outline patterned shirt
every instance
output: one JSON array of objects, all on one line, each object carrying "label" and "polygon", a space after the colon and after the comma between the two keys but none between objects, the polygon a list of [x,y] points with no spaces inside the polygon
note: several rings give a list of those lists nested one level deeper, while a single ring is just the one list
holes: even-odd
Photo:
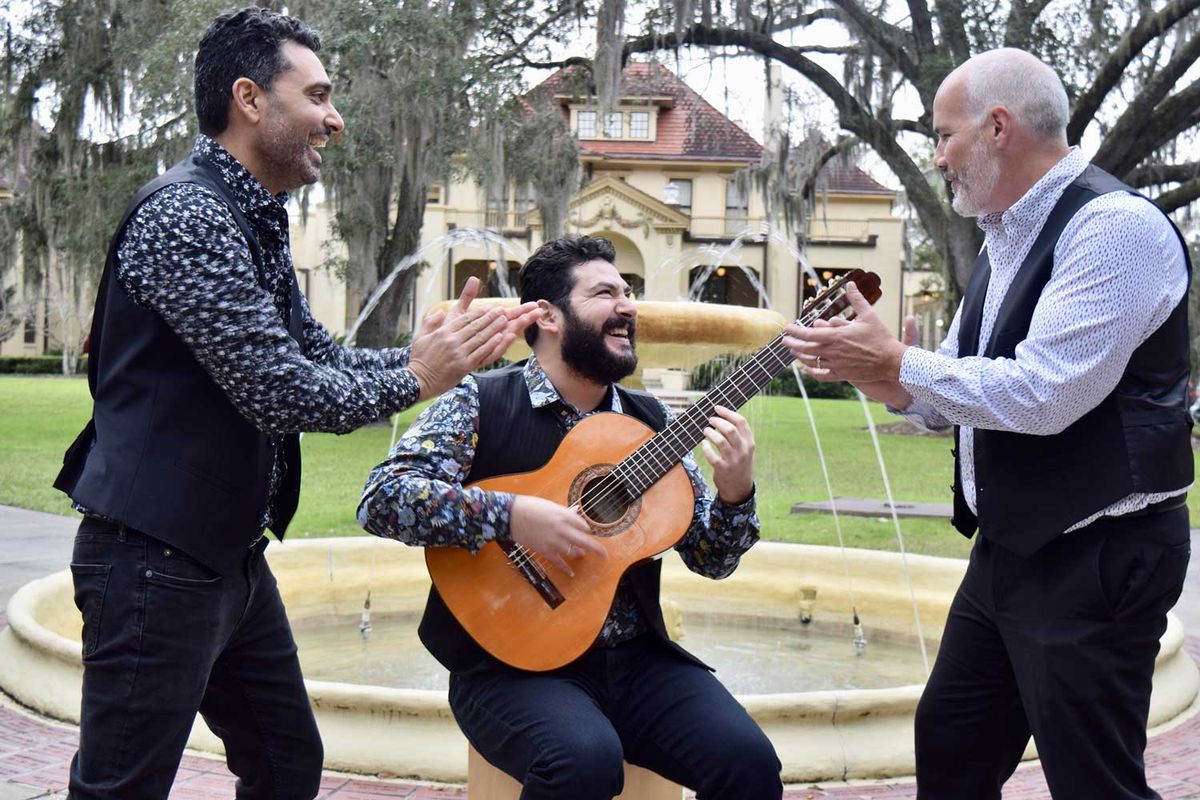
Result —
[{"label": "patterned shirt", "polygon": [[[461,486],[472,466],[478,434],[480,410],[478,384],[469,376],[426,409],[393,448],[388,458],[370,473],[359,508],[358,520],[369,532],[416,546],[459,546],[476,552],[489,541],[511,539],[509,525],[514,494]],[[691,571],[716,579],[730,575],[743,555],[758,539],[759,527],[753,495],[738,505],[728,505],[711,494],[692,454],[681,460],[694,490],[694,515],[687,533],[675,548]],[[533,408],[552,407],[566,431],[591,414],[603,411],[623,412],[619,394],[610,387],[607,397],[594,412],[580,413],[561,398],[535,357],[530,357],[523,371]],[[612,646],[647,630],[625,577],[620,583],[614,603],[598,638],[599,645]],[[673,411],[663,405],[668,424],[674,417]]]},{"label": "patterned shirt", "polygon": [[[273,197],[241,163],[211,138],[200,135],[192,152],[214,165],[256,235],[261,249],[267,287],[260,285],[247,241],[224,203],[213,192],[194,183],[179,183],[163,188],[146,200],[130,219],[118,251],[117,279],[135,303],[160,315],[245,418],[277,444],[271,479],[272,493],[278,484],[282,462],[278,445],[284,434],[302,431],[346,432],[413,404],[419,396],[419,383],[407,367],[409,349],[360,350],[338,346],[301,299],[305,356],[287,329],[292,271],[285,192]],[[273,517],[270,508],[262,510],[262,525],[269,525]]]},{"label": "patterned shirt", "polygon": [[[1182,246],[1168,221],[1149,201],[1125,192],[1113,192],[1091,200],[1070,220],[1055,246],[1052,274],[1038,301],[1026,339],[1017,346],[1014,358],[957,357],[961,305],[938,351],[907,348],[901,364],[900,381],[915,399],[903,415],[929,430],[960,424],[959,454],[963,491],[969,507],[976,511],[976,495],[973,427],[1035,435],[1054,435],[1074,423],[1115,389],[1133,352],[1165,321],[1187,290],[1188,280]],[[1074,148],[1008,210],[979,218],[992,270],[981,319],[980,344],[988,341],[1007,290],[1063,191],[1088,165],[1078,148]],[[1130,513],[1183,491],[1131,495],[1070,527],[1074,531],[1102,516]]]}]

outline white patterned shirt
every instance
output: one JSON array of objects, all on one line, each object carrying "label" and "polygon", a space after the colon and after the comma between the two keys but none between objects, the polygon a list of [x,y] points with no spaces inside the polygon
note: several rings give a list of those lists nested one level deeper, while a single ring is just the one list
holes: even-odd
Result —
[{"label": "white patterned shirt", "polygon": [[[1167,318],[1186,292],[1188,279],[1182,246],[1170,223],[1149,201],[1125,192],[1113,192],[1089,201],[1068,223],[1055,246],[1051,276],[1038,299],[1026,338],[1016,346],[1014,358],[957,357],[961,304],[937,352],[909,347],[901,363],[900,382],[915,400],[902,413],[917,425],[932,430],[960,424],[959,455],[963,493],[971,511],[977,511],[973,427],[1031,435],[1056,435],[1090,411],[1115,389],[1133,353]],[[984,216],[979,221],[992,270],[982,314],[979,349],[989,339],[1000,307],[1012,281],[1065,188],[1081,174],[1089,162],[1074,148],[1006,211]],[[1068,528],[1073,531],[1101,517],[1129,513],[1182,492],[1187,488],[1173,492],[1131,495]]]}]

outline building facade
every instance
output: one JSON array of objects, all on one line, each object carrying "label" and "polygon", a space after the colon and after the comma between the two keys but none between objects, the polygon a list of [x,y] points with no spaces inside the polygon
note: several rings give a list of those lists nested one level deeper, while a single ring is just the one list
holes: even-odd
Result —
[{"label": "building facade", "polygon": [[[762,159],[763,147],[661,64],[631,64],[625,69],[622,94],[612,112],[602,116],[593,97],[580,97],[567,90],[569,69],[558,72],[530,93],[550,97],[560,108],[580,144],[584,185],[569,203],[566,231],[599,236],[614,243],[618,268],[641,299],[700,301],[771,308],[792,319],[817,286],[853,268],[870,269],[884,280],[879,312],[898,331],[902,308],[903,221],[892,212],[895,194],[856,167],[830,163],[821,175],[818,204],[809,221],[807,246],[802,256],[795,236],[767,219],[758,193],[739,191],[738,172]],[[432,188],[422,231],[422,247],[430,267],[420,275],[412,311],[415,318],[432,304],[455,296],[471,275],[482,279],[486,296],[515,293],[516,273],[525,257],[545,240],[533,201],[510,190],[502,203],[488,202],[485,190],[467,175]],[[318,275],[328,228],[328,208],[319,205],[310,215],[307,229],[292,231],[295,261],[302,274]],[[310,298],[321,319],[334,330],[346,330],[362,300],[352,297],[342,326],[335,311],[346,291],[324,282],[319,288],[310,283]],[[505,243],[464,240],[464,231],[484,229],[501,233]]]},{"label": "building facade", "polygon": [[[689,300],[768,308],[794,319],[805,298],[815,294],[819,285],[854,267],[876,271],[884,282],[879,314],[898,332],[905,307],[903,279],[903,221],[893,213],[895,194],[856,167],[830,162],[822,174],[802,253],[797,236],[766,217],[759,193],[739,190],[738,171],[760,162],[764,147],[662,65],[641,63],[625,68],[622,93],[612,112],[601,115],[594,98],[573,92],[570,69],[557,72],[530,93],[557,104],[580,144],[584,184],[568,204],[567,231],[604,237],[614,244],[618,267],[641,300]],[[455,296],[472,274],[484,280],[484,295],[515,294],[516,273],[526,256],[545,240],[533,201],[511,190],[502,203],[489,203],[483,188],[467,175],[432,187],[422,230],[422,250],[429,267],[420,274],[408,321],[409,326],[432,305]],[[351,328],[363,301],[323,264],[342,247],[331,234],[331,207],[323,202],[311,205],[304,220],[293,205],[291,231],[294,265],[314,315],[337,336]],[[0,345],[0,355],[33,355],[56,347],[55,314],[35,313]],[[14,286],[22,307],[46,309],[45,298],[20,298],[14,269],[4,277]]]}]

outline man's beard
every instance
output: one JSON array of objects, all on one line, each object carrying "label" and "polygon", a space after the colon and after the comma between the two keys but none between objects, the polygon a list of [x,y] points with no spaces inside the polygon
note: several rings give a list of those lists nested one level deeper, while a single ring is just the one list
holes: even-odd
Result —
[{"label": "man's beard", "polygon": [[261,156],[268,172],[283,186],[286,192],[314,183],[320,179],[320,168],[311,161],[308,152],[310,134],[306,133],[302,136],[295,131],[287,129],[281,120],[277,120],[276,125],[265,131]]},{"label": "man's beard", "polygon": [[952,172],[954,177],[959,183],[958,190],[953,194],[952,209],[963,217],[978,217],[983,215],[988,201],[994,191],[999,178],[1000,168],[997,160],[990,157],[984,143],[982,127],[973,142],[962,170]]},{"label": "man's beard", "polygon": [[[636,321],[620,317],[613,317],[606,321],[598,332],[574,315],[569,307],[563,309],[565,323],[561,347],[561,354],[565,364],[581,376],[604,385],[617,382],[633,373],[638,363],[636,352]],[[614,354],[607,345],[604,335],[610,330],[626,327],[631,348],[628,354]]]}]

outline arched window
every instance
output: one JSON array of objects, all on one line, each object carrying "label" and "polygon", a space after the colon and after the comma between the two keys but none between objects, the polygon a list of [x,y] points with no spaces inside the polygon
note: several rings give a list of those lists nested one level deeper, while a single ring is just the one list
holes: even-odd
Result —
[{"label": "arched window", "polygon": [[[753,307],[760,307],[761,303],[760,293],[754,284],[759,280],[757,269],[729,266],[719,266],[713,269],[709,266],[698,266],[689,272],[689,296],[698,298],[702,302]],[[703,279],[704,282],[697,295],[696,283]],[[753,277],[753,281],[746,273],[747,269]]]},{"label": "arched window", "polygon": [[[454,269],[454,296],[457,297],[461,292],[468,278],[472,276],[479,278],[482,284],[479,297],[514,297],[519,296],[518,280],[521,264],[515,261],[499,262],[492,260],[470,259],[458,262]],[[501,268],[502,264],[507,268],[507,290],[502,290]]]}]

